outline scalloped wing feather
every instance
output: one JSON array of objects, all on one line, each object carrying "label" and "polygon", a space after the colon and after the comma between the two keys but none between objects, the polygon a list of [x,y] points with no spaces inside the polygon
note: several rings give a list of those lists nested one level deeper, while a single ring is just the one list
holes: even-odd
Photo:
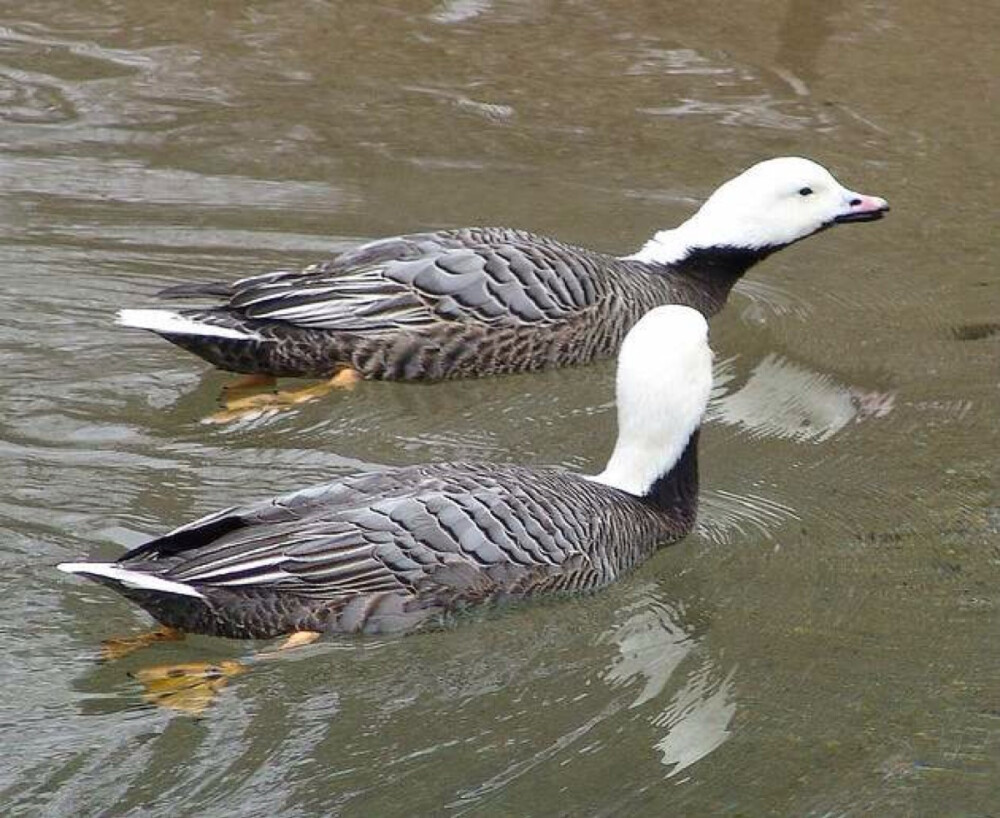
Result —
[{"label": "scalloped wing feather", "polygon": [[[451,475],[425,468],[353,477],[337,483],[284,496],[268,502],[232,511],[243,525],[191,548],[191,553],[161,573],[164,578],[202,587],[277,586],[312,597],[335,598],[379,591],[411,593],[430,584],[456,593],[476,574],[481,587],[496,590],[502,576],[519,585],[531,576],[540,580],[562,574],[568,561],[586,560],[574,531],[580,521],[561,521],[552,515],[552,504],[517,487],[501,487],[493,477],[451,466]],[[198,532],[197,523],[183,528],[192,543]],[[220,518],[214,515],[205,519],[209,536]],[[147,560],[155,551],[155,542],[143,547]]]},{"label": "scalloped wing feather", "polygon": [[227,307],[250,318],[282,321],[301,327],[352,332],[373,332],[420,327],[444,321],[535,324],[562,320],[594,306],[599,299],[599,269],[615,260],[532,234],[503,229],[468,229],[399,237],[366,244],[327,263],[314,265],[301,271],[282,271],[236,281]]}]

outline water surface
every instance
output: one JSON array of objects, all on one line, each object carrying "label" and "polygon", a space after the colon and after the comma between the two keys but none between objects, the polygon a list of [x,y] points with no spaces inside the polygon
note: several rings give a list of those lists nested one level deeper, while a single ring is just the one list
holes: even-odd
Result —
[{"label": "water surface", "polygon": [[[1000,264],[995,240],[1000,9],[922,3],[768,2],[749,5],[499,0],[374,4],[259,2],[214,5],[40,0],[6,15],[0,28],[0,466],[1,800],[10,815],[995,815],[1000,798],[1000,501],[998,495]],[[613,440],[612,366],[435,386],[364,384],[353,393],[235,428],[203,425],[226,378],[154,337],[113,327],[117,307],[145,305],[163,285],[236,277],[311,262],[379,235],[469,224],[510,224],[622,254],[687,215],[714,186],[754,161],[776,154],[805,154],[827,164],[845,184],[892,201],[887,221],[837,229],[786,250],[754,270],[712,327],[718,381],[703,441],[703,509],[699,531],[600,596],[488,614],[445,631],[396,640],[321,643],[234,679],[199,719],[148,705],[129,673],[144,664],[249,657],[257,646],[198,637],[104,665],[95,660],[100,639],[145,628],[143,614],[107,590],[55,573],[58,560],[113,557],[152,534],[208,511],[373,465],[470,458],[600,468]]]}]

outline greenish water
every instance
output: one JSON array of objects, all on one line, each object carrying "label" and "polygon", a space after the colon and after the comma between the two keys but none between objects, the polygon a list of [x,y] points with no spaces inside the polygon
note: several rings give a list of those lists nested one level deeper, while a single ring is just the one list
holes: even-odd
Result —
[{"label": "greenish water", "polygon": [[[999,8],[986,4],[768,2],[749,5],[474,0],[379,4],[296,3],[176,4],[42,0],[6,14],[0,28],[0,570],[0,804],[8,815],[624,815],[993,816],[1000,805],[1000,399],[1000,260],[996,240]],[[469,224],[510,224],[622,254],[686,216],[717,184],[761,157],[792,153],[821,160],[849,187],[888,198],[894,210],[882,223],[841,227],[778,254],[753,271],[712,327],[718,382],[704,436],[701,530],[604,594],[563,603],[524,606],[404,640],[320,643],[237,676],[199,719],[149,705],[128,673],[148,664],[247,657],[260,646],[197,638],[101,665],[99,640],[146,627],[144,616],[116,594],[54,572],[58,560],[112,557],[150,535],[222,506],[331,478],[362,465],[477,458],[600,469],[613,441],[612,366],[429,386],[371,384],[283,415],[229,428],[202,424],[226,378],[156,338],[112,326],[116,308],[145,305],[158,287],[309,263],[378,235]]]}]

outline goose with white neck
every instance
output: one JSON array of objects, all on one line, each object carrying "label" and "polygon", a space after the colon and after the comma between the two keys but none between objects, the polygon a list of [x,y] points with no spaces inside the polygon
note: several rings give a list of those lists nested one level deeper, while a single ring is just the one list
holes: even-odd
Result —
[{"label": "goose with white neck", "polygon": [[487,464],[436,464],[362,473],[265,501],[234,507],[193,522],[131,550],[115,562],[64,562],[59,569],[107,584],[144,608],[164,626],[179,631],[237,638],[270,638],[285,634],[402,632],[426,626],[459,609],[503,599],[602,588],[664,545],[685,537],[694,524],[697,505],[697,438],[713,379],[706,320],[695,310],[681,306],[665,306],[652,310],[634,326],[622,345],[617,375],[618,439],[606,469],[594,477],[559,469]]},{"label": "goose with white neck", "polygon": [[750,267],[777,250],[835,224],[878,219],[889,209],[886,200],[845,189],[824,167],[803,158],[785,157],[760,162],[720,187],[690,219],[676,229],[659,232],[632,256],[615,257],[519,230],[504,228],[470,228],[409,235],[376,241],[300,271],[281,271],[225,283],[183,285],[163,292],[163,296],[208,298],[206,308],[121,310],[120,324],[150,330],[221,368],[250,375],[332,377],[401,380],[480,376],[579,364],[616,353],[628,329],[648,310],[663,304],[687,304],[709,317],[723,306],[733,285]]},{"label": "goose with white neck", "polygon": [[809,160],[796,157],[783,157],[760,162],[719,187],[693,216],[677,228],[658,232],[639,252],[627,258],[654,264],[678,264],[702,252],[725,249],[768,254],[837,224],[878,220],[890,209],[883,198],[863,195],[844,188],[825,168]]}]

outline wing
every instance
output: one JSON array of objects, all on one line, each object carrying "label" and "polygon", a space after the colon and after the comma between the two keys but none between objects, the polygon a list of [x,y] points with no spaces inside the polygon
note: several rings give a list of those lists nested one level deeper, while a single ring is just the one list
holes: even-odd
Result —
[{"label": "wing", "polygon": [[280,321],[304,328],[318,328],[351,332],[372,332],[413,328],[444,321],[496,324],[536,324],[563,320],[595,305],[604,293],[601,270],[617,260],[531,234],[507,229],[469,229],[412,235],[372,242],[324,263],[297,272],[281,271],[236,282],[227,307],[248,318]]},{"label": "wing", "polygon": [[[273,588],[308,596],[332,599],[382,591],[410,593],[433,586],[471,594],[523,588],[528,584],[586,568],[588,560],[580,546],[588,541],[587,518],[573,514],[572,505],[559,497],[558,485],[541,495],[528,489],[520,469],[512,486],[480,468],[452,465],[363,474],[252,506],[227,510],[188,525],[127,554],[125,559],[150,567],[150,560],[166,560],[163,578],[199,586]],[[565,477],[558,472],[531,472],[557,484]]]}]

